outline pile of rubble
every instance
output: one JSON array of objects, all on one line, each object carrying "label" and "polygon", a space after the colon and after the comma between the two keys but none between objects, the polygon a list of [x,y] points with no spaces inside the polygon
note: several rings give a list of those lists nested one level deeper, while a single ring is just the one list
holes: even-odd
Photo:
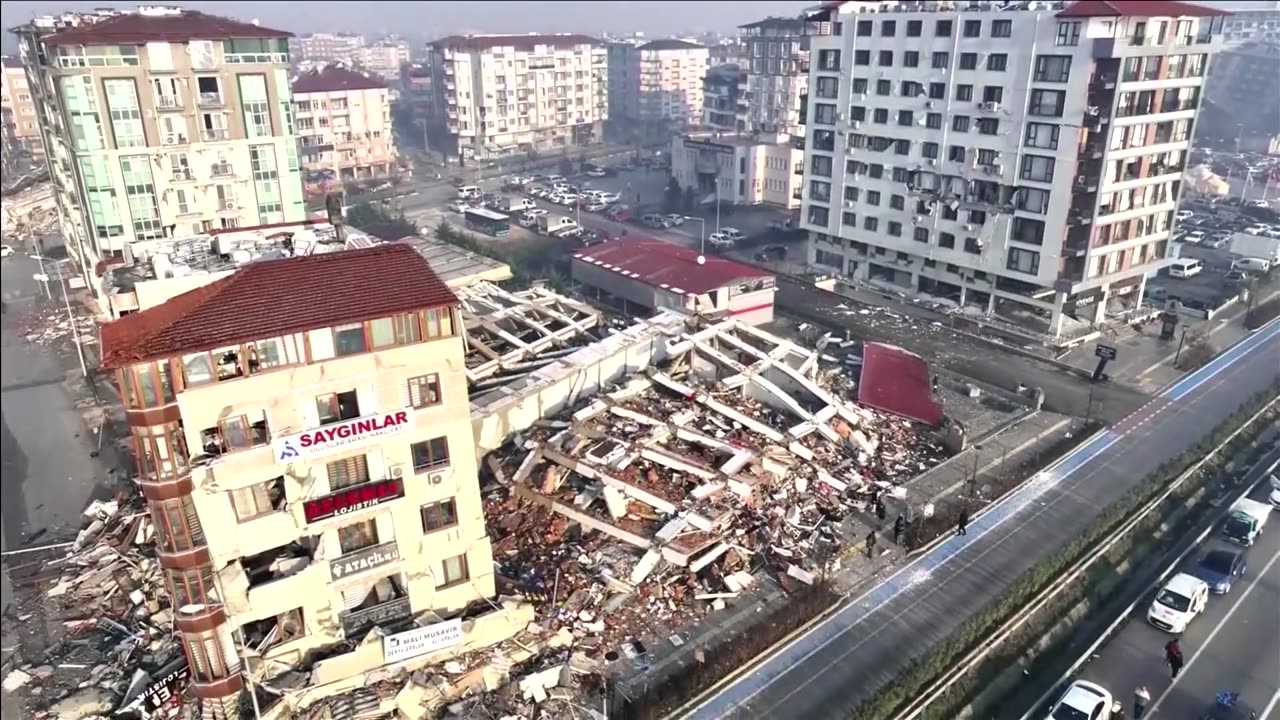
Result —
[{"label": "pile of rubble", "polygon": [[6,242],[15,245],[32,237],[46,237],[59,231],[59,223],[51,183],[41,182],[5,197],[0,215],[0,222]]},{"label": "pile of rubble", "polygon": [[155,529],[140,499],[118,496],[109,502],[95,501],[85,511],[85,525],[73,542],[54,546],[66,552],[43,561],[32,577],[17,581],[31,586],[32,591],[10,608],[6,620],[17,623],[19,631],[51,642],[23,642],[23,664],[4,675],[3,686],[7,692],[19,694],[25,705],[24,717],[75,720],[146,708],[153,717],[175,717],[179,709],[173,700],[185,674],[186,662],[172,628],[174,614],[167,604],[162,571],[153,555]]}]

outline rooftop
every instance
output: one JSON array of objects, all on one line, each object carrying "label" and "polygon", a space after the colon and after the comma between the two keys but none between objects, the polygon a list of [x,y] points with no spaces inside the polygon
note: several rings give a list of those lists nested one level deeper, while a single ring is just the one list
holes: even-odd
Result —
[{"label": "rooftop", "polygon": [[350,251],[254,262],[229,275],[151,307],[101,326],[102,366],[108,368],[288,334],[458,303],[456,297],[412,247],[398,243]]},{"label": "rooftop", "polygon": [[91,13],[66,14],[61,16],[36,18],[31,23],[46,44],[54,45],[140,45],[152,42],[185,43],[194,40],[218,40],[262,38],[279,39],[292,37],[292,33],[260,26],[256,24],[186,9],[145,6],[133,11],[102,10]]},{"label": "rooftop", "polygon": [[741,29],[753,29],[762,28],[791,30],[798,34],[804,30],[805,22],[802,18],[782,17],[770,17],[750,23],[738,26]]},{"label": "rooftop", "polygon": [[932,399],[928,366],[922,357],[897,346],[869,342],[864,344],[863,360],[858,389],[858,400],[861,404],[932,426],[938,425],[943,417],[942,407]]},{"label": "rooftop", "polygon": [[484,281],[499,282],[510,280],[513,276],[511,269],[507,264],[484,255],[472,252],[459,247],[433,239],[420,236],[403,237],[398,241],[413,246],[428,262],[436,274],[451,288],[456,289]]},{"label": "rooftop", "polygon": [[485,50],[501,47],[513,47],[519,51],[529,52],[540,46],[550,46],[558,48],[566,48],[583,45],[603,45],[602,41],[590,36],[579,34],[541,34],[531,33],[526,35],[510,34],[484,35],[453,35],[434,41],[431,45],[442,49],[467,50]]},{"label": "rooftop", "polygon": [[1056,15],[1060,17],[1202,17],[1232,14],[1228,11],[1175,0],[1080,0],[1071,4]]},{"label": "rooftop", "polygon": [[648,42],[639,46],[639,50],[646,51],[683,50],[706,49],[705,46],[687,41],[676,39],[661,39]]},{"label": "rooftop", "polygon": [[382,89],[386,89],[387,85],[384,81],[343,66],[334,64],[302,74],[293,80],[292,89],[295,94],[306,93],[320,93]]},{"label": "rooftop", "polygon": [[773,277],[768,273],[754,267],[709,254],[703,263],[698,262],[699,255],[696,251],[659,240],[646,238],[616,240],[579,251],[572,256],[579,261],[593,264],[656,287],[686,294],[702,294],[743,280]]}]

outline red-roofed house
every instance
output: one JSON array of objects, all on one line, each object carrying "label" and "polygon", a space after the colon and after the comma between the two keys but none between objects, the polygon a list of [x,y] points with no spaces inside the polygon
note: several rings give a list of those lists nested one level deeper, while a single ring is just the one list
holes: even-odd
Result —
[{"label": "red-roofed house", "polygon": [[[414,615],[455,612],[494,593],[492,553],[482,516],[458,300],[411,245],[392,245],[250,263],[234,273],[101,327],[102,364],[117,375],[137,458],[138,479],[156,528],[158,560],[172,594],[176,625],[192,669],[192,694],[233,708],[242,686],[236,641],[246,642],[268,661],[288,667],[317,652],[330,657],[340,642],[358,643],[376,626],[388,634],[414,627]],[[385,663],[383,656],[339,651],[326,670],[330,684],[371,671]]]},{"label": "red-roofed house", "polygon": [[670,309],[685,313],[719,317],[735,317],[749,324],[762,324],[772,320],[776,281],[772,275],[755,267],[713,255],[701,256],[697,251],[660,240],[647,238],[628,238],[608,242],[582,249],[573,255],[571,267],[573,278],[594,289],[599,299],[621,306],[625,312],[641,309]]},{"label": "red-roofed house", "polygon": [[337,64],[300,74],[292,83],[295,120],[301,147],[301,160],[309,184],[337,174],[345,181],[390,176],[396,167],[396,150],[393,142],[389,90],[386,81]]}]

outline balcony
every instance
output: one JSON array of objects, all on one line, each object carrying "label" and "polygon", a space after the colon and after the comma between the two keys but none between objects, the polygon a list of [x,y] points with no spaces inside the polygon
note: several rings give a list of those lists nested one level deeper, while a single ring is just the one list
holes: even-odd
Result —
[{"label": "balcony", "polygon": [[171,178],[172,182],[189,182],[194,180],[194,177],[189,168],[181,168],[179,169],[173,170]]},{"label": "balcony", "polygon": [[169,146],[174,146],[187,145],[189,141],[187,135],[184,133],[163,133],[161,137],[162,145]]},{"label": "balcony", "polygon": [[176,96],[168,96],[162,95],[155,98],[155,106],[158,111],[179,111],[183,109],[183,105],[181,99]]},{"label": "balcony", "polygon": [[212,142],[225,141],[229,139],[229,131],[224,128],[217,128],[213,129],[201,129],[201,139],[206,142]]},{"label": "balcony", "polygon": [[215,163],[210,166],[210,176],[213,178],[228,178],[233,177],[233,169],[229,162],[220,162],[219,163]]},{"label": "balcony", "polygon": [[198,95],[198,107],[220,107],[224,105],[224,99],[220,92],[200,92]]}]

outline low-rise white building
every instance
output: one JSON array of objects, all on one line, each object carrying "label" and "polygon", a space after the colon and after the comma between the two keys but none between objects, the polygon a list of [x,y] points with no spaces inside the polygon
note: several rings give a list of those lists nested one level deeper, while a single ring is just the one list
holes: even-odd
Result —
[{"label": "low-rise white building", "polygon": [[733,134],[701,134],[679,136],[673,139],[671,149],[672,175],[682,188],[693,188],[699,202],[710,203],[718,200],[723,203],[742,205],[765,204],[789,209],[799,207],[802,187],[802,175],[797,171],[802,169],[804,153],[787,135],[776,136]]}]

